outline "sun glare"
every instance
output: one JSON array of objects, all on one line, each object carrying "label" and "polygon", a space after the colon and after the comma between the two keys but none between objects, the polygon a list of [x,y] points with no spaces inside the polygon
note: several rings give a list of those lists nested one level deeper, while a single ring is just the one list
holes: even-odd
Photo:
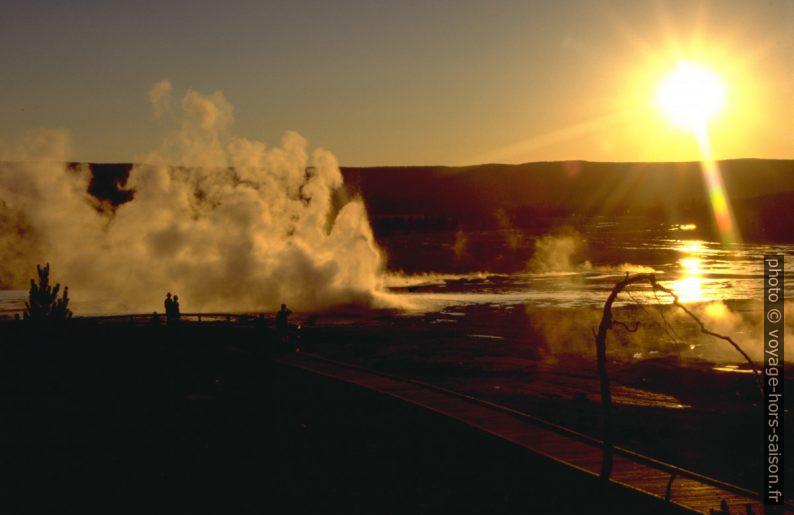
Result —
[{"label": "sun glare", "polygon": [[714,72],[696,63],[681,60],[674,71],[662,81],[659,87],[657,99],[659,108],[672,123],[678,126],[695,130],[701,129],[724,107],[726,90],[723,80]]},{"label": "sun glare", "polygon": [[704,242],[697,240],[690,240],[682,242],[675,250],[684,255],[678,261],[680,272],[679,278],[673,282],[671,287],[679,296],[680,301],[685,303],[694,302],[700,302],[706,300],[704,289],[704,265],[703,256],[706,249]]},{"label": "sun glare", "polygon": [[708,124],[724,109],[726,102],[726,86],[722,78],[711,70],[694,61],[678,61],[676,68],[659,84],[656,98],[657,106],[673,125],[691,130],[695,137],[700,154],[701,166],[721,241],[725,243],[735,243],[740,241],[740,236],[732,214],[729,198],[723,184],[719,166],[713,155],[709,132],[711,128]]}]

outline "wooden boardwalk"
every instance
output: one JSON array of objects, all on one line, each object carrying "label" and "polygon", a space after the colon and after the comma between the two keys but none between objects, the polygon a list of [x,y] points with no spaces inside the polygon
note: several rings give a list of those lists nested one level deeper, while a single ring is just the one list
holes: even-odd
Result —
[{"label": "wooden boardwalk", "polygon": [[[600,469],[602,453],[599,441],[568,429],[511,409],[431,385],[369,370],[307,354],[292,354],[279,359],[282,363],[331,378],[358,385],[455,419],[514,444],[524,449],[579,470],[586,474],[598,476]],[[709,513],[709,509],[718,509],[722,500],[727,502],[731,514],[745,514],[749,505],[755,515],[764,513],[764,505],[753,492],[616,447],[611,481],[662,499],[668,499],[672,503],[697,513]],[[791,513],[791,506],[786,505],[786,512]]]}]

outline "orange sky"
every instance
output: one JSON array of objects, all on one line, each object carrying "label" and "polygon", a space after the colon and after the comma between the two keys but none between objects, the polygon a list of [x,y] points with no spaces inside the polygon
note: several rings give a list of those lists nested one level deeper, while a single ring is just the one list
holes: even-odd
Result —
[{"label": "orange sky", "polygon": [[711,125],[710,138],[715,158],[794,158],[794,44],[794,4],[789,1],[678,1],[454,2],[376,4],[349,0],[338,2],[296,2],[274,5],[251,1],[222,6],[210,1],[192,3],[190,10],[175,2],[113,3],[78,1],[60,5],[17,2],[5,7],[0,34],[0,65],[9,79],[0,84],[0,144],[12,142],[26,131],[44,126],[70,129],[77,161],[131,161],[157,146],[161,132],[146,101],[151,86],[167,78],[177,91],[222,92],[234,108],[234,134],[275,143],[285,130],[297,130],[314,146],[328,147],[344,165],[451,164],[577,159],[608,161],[698,160],[699,151],[692,133],[671,126],[653,105],[657,85],[680,59],[701,61],[723,77],[727,88],[725,109]]}]

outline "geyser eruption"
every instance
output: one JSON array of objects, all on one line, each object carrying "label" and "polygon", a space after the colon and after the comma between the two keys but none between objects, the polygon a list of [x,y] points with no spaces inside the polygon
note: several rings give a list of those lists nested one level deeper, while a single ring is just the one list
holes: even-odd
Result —
[{"label": "geyser eruption", "polygon": [[173,127],[159,149],[138,158],[125,187],[135,192],[131,201],[112,208],[100,204],[86,192],[90,179],[89,169],[68,170],[69,148],[68,134],[62,131],[38,131],[0,155],[4,164],[0,173],[0,225],[2,229],[0,287],[24,288],[37,262],[49,261],[59,282],[69,285],[76,301],[101,298],[104,310],[161,311],[165,291],[179,292],[184,310],[269,310],[284,302],[299,309],[319,309],[340,304],[383,305],[389,302],[382,285],[384,265],[361,200],[355,199],[340,207],[332,202],[332,194],[344,183],[334,155],[320,148],[308,154],[306,141],[297,133],[287,132],[278,147],[269,148],[262,142],[232,136],[228,130],[233,120],[233,108],[219,91],[207,96],[190,90],[179,102],[173,97],[170,83],[162,81],[149,92],[156,117]]}]

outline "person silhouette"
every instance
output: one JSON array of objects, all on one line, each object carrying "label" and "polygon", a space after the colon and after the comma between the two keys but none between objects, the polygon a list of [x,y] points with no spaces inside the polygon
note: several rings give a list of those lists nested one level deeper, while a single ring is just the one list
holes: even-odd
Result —
[{"label": "person silhouette", "polygon": [[180,312],[179,297],[175,294],[173,298],[172,308],[173,316],[174,320],[179,320],[180,316]]},{"label": "person silhouette", "polygon": [[275,319],[275,324],[280,346],[285,350],[288,344],[289,334],[289,327],[288,318],[292,311],[288,309],[285,304],[281,304],[281,308],[277,313]]},{"label": "person silhouette", "polygon": [[280,311],[277,312],[275,321],[277,330],[280,332],[285,332],[288,328],[288,318],[292,311],[288,309],[285,304],[281,304]]},{"label": "person silhouette", "polygon": [[168,292],[165,299],[164,304],[166,319],[169,324],[173,320],[174,306],[174,301],[172,298],[172,293]]}]

